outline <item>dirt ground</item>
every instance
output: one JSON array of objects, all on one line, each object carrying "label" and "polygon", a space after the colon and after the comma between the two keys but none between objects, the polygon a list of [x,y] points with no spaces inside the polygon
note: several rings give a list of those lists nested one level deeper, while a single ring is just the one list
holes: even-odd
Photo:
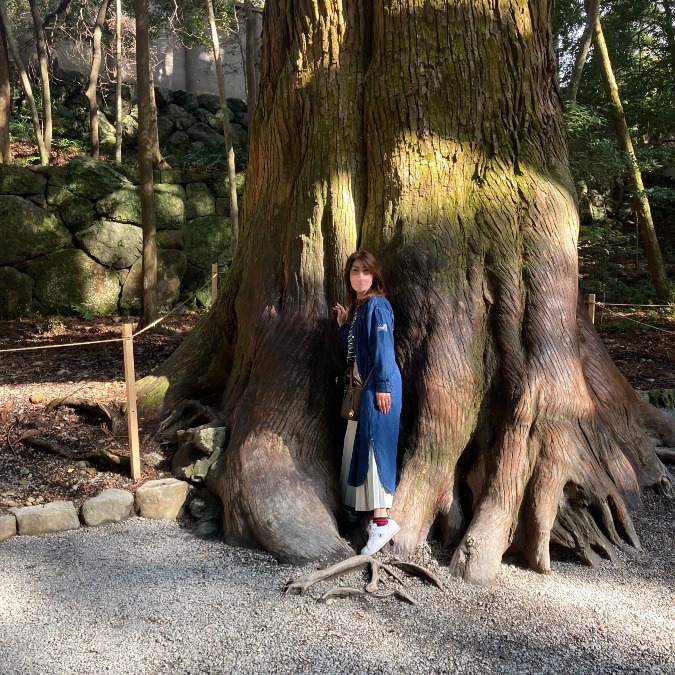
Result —
[{"label": "dirt ground", "polygon": [[[121,342],[76,347],[5,353],[1,350],[21,347],[42,346],[117,338],[121,335],[121,322],[110,318],[92,319],[34,317],[30,319],[0,322],[0,513],[10,508],[61,499],[73,500],[77,505],[108,487],[136,488],[126,471],[106,467],[99,462],[78,459],[79,454],[102,448],[120,456],[128,455],[126,424],[118,424],[111,430],[101,415],[61,406],[49,411],[48,403],[72,397],[102,403],[117,411],[125,402]],[[633,320],[617,326],[618,315],[606,311],[598,317],[598,328],[615,362],[633,386],[638,389],[675,388],[675,317],[631,314]],[[146,375],[173,351],[200,317],[197,312],[171,317],[163,324],[141,335],[134,342],[137,379]],[[73,456],[67,458],[29,447],[23,442],[31,438],[49,441]],[[165,458],[153,467],[144,465],[142,481],[170,475],[169,460]],[[157,453],[162,460],[162,448],[147,441],[143,451]]]}]

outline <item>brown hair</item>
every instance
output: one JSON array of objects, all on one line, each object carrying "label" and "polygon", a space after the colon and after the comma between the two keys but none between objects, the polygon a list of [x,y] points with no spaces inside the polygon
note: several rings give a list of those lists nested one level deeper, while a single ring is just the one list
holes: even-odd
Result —
[{"label": "brown hair", "polygon": [[356,261],[360,262],[373,277],[372,285],[368,292],[366,299],[374,295],[384,296],[386,294],[384,282],[381,270],[375,257],[370,253],[366,251],[358,251],[353,253],[348,257],[343,274],[344,281],[348,296],[348,322],[352,322],[357,305],[356,291],[351,287],[350,278],[351,268]]}]

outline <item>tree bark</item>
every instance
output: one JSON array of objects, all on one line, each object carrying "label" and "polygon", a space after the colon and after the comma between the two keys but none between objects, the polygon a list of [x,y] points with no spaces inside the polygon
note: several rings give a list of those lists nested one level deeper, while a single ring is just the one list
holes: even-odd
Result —
[{"label": "tree bark", "polygon": [[99,160],[99,132],[98,119],[97,88],[102,56],[101,44],[103,27],[108,9],[109,0],[103,0],[98,12],[95,22],[93,31],[92,52],[92,58],[88,82],[85,94],[89,103],[90,137],[90,154],[92,158]]},{"label": "tree bark", "polygon": [[153,171],[154,137],[156,134],[156,124],[153,125],[153,87],[150,66],[149,33],[147,0],[135,0],[137,80],[138,118],[138,150],[143,239],[142,268],[141,325],[145,326],[152,322],[156,317],[157,251]]},{"label": "tree bark", "polygon": [[10,133],[11,107],[11,94],[9,64],[9,57],[4,25],[1,17],[0,20],[0,163],[11,163],[12,159]]},{"label": "tree bark", "polygon": [[0,0],[0,17],[4,26],[6,39],[19,74],[21,85],[24,92],[30,108],[32,121],[40,158],[41,165],[46,167],[49,163],[49,156],[44,141],[39,117],[30,81],[21,57],[20,52],[9,23],[5,4],[4,0]]},{"label": "tree bark", "polygon": [[116,50],[115,57],[116,79],[116,110],[115,123],[116,135],[115,158],[115,164],[120,165],[122,161],[122,143],[123,139],[122,118],[122,96],[123,74],[122,47],[122,0],[116,0]]},{"label": "tree bark", "polygon": [[468,581],[493,582],[505,550],[514,547],[537,572],[550,571],[549,541],[559,542],[591,564],[617,546],[632,550],[640,546],[628,513],[645,485],[669,490],[669,479],[645,430],[675,439],[673,424],[641,401],[614,367],[577,297],[577,249],[578,217],[549,30],[550,4],[530,0],[411,3],[331,0],[322,4],[268,0],[262,41],[260,94],[252,124],[241,242],[216,307],[161,367],[139,383],[139,403],[148,415],[164,416],[183,399],[220,400],[223,422],[231,428],[229,442],[206,482],[222,498],[226,541],[262,547],[287,562],[344,556],[352,551],[340,534],[338,476],[344,427],[338,417],[340,394],[336,378],[343,368],[331,307],[345,296],[340,273],[348,254],[360,247],[373,251],[382,261],[396,315],[396,346],[405,385],[399,452],[402,471],[392,510],[401,527],[395,549],[405,556],[432,535],[454,548],[453,570]]},{"label": "tree bark", "polygon": [[239,235],[239,220],[238,199],[236,189],[236,173],[235,158],[230,125],[224,76],[214,9],[212,0],[207,0],[207,7],[211,37],[211,44],[214,57],[223,123],[223,134],[228,167],[228,177],[230,193],[231,254],[233,257],[237,247]]},{"label": "tree bark", "polygon": [[660,301],[666,303],[673,301],[673,290],[666,274],[661,253],[654,226],[649,203],[645,193],[639,164],[633,146],[606,44],[599,15],[596,14],[593,41],[598,54],[598,59],[607,98],[611,105],[611,116],[620,149],[626,154],[628,161],[628,169],[634,207],[637,214],[638,223],[652,282]]},{"label": "tree bark", "polygon": [[45,149],[48,159],[51,153],[52,137],[52,115],[51,92],[50,77],[47,53],[47,44],[42,22],[37,5],[36,0],[29,0],[36,41],[42,93],[43,121],[43,128],[42,133]]},{"label": "tree bark", "polygon": [[580,81],[592,42],[595,21],[599,8],[599,0],[587,0],[586,5],[586,10],[587,18],[585,27],[579,42],[579,50],[575,62],[567,92],[567,98],[569,102],[574,103],[576,102]]}]

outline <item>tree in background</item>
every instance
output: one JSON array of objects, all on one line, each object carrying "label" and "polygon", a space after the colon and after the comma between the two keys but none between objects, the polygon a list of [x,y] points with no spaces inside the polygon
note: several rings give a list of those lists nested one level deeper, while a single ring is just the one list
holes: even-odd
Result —
[{"label": "tree in background", "polygon": [[47,51],[47,43],[43,26],[42,18],[37,5],[37,0],[29,0],[37,50],[40,79],[42,106],[42,135],[44,146],[44,150],[48,158],[51,154],[52,138],[53,131],[52,122],[52,110],[50,76]]},{"label": "tree in background", "polygon": [[[91,65],[85,95],[89,103],[90,141],[90,154],[92,158],[99,159],[99,136],[97,90],[102,58],[102,33],[109,4],[109,0],[103,0],[99,8],[93,28]],[[121,70],[117,69],[117,79],[121,78]],[[121,107],[118,102],[118,112]]]},{"label": "tree in background", "polygon": [[11,163],[12,157],[10,140],[11,94],[9,60],[9,56],[7,42],[2,17],[0,14],[0,163]]},{"label": "tree in background", "polygon": [[156,319],[157,251],[153,171],[153,163],[157,132],[156,114],[154,112],[154,101],[149,42],[149,26],[147,0],[135,0],[136,40],[136,63],[138,114],[138,153],[143,237],[142,266],[141,325],[147,325]]},{"label": "tree in background", "polygon": [[467,581],[493,582],[506,549],[517,549],[535,571],[550,571],[549,543],[561,544],[592,565],[618,548],[633,552],[640,547],[629,513],[644,487],[670,488],[669,475],[656,456],[650,436],[675,441],[673,424],[637,396],[610,360],[578,297],[576,194],[568,164],[561,100],[551,44],[549,2],[508,0],[496,9],[480,0],[461,3],[339,1],[312,6],[273,0],[267,3],[261,58],[261,92],[252,124],[241,242],[217,305],[164,364],[139,383],[140,403],[148,413],[163,417],[189,399],[220,402],[221,420],[231,429],[228,445],[208,476],[208,485],[222,500],[226,541],[262,546],[285,562],[344,556],[352,551],[338,531],[338,472],[342,433],[336,377],[341,371],[332,306],[344,296],[340,272],[348,254],[359,247],[373,251],[383,263],[396,313],[397,352],[404,378],[404,412],[400,439],[401,475],[393,512],[402,529],[396,543],[397,552],[408,555],[431,534],[453,548],[452,569]]},{"label": "tree in background", "polygon": [[611,116],[618,142],[628,161],[628,172],[633,201],[652,280],[659,300],[667,304],[675,299],[672,288],[666,275],[663,260],[655,230],[648,199],[645,193],[640,167],[635,153],[609,56],[603,33],[599,14],[595,12],[594,20],[593,43],[597,52],[599,64],[602,72],[606,95],[611,105]]},{"label": "tree in background", "polygon": [[238,215],[238,200],[236,188],[236,175],[235,158],[230,125],[224,75],[222,66],[220,46],[213,2],[212,0],[206,0],[210,29],[212,50],[216,71],[216,76],[223,119],[223,133],[226,157],[227,157],[228,176],[230,195],[231,248],[231,256],[236,250],[239,232]]},{"label": "tree in background", "polygon": [[9,47],[16,68],[19,74],[21,85],[27,100],[30,110],[33,127],[40,157],[40,161],[41,165],[45,166],[49,164],[49,153],[46,146],[38,111],[31,83],[10,23],[6,6],[4,0],[0,0],[0,17],[4,30],[4,36]]}]

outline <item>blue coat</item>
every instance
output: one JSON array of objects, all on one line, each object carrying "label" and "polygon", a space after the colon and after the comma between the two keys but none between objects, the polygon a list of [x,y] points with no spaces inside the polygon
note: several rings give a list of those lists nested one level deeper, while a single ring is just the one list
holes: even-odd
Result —
[{"label": "blue coat", "polygon": [[[378,472],[382,483],[391,493],[395,492],[398,438],[402,396],[401,374],[395,360],[394,343],[394,315],[389,301],[384,297],[375,295],[370,297],[358,308],[353,327],[355,357],[362,381],[373,370],[363,392],[348,481],[349,486],[359,486],[365,481],[368,470],[369,447],[372,442]],[[375,392],[391,392],[391,407],[387,414],[380,413],[375,404]],[[340,337],[346,345],[350,327],[347,323],[339,328]]]}]

